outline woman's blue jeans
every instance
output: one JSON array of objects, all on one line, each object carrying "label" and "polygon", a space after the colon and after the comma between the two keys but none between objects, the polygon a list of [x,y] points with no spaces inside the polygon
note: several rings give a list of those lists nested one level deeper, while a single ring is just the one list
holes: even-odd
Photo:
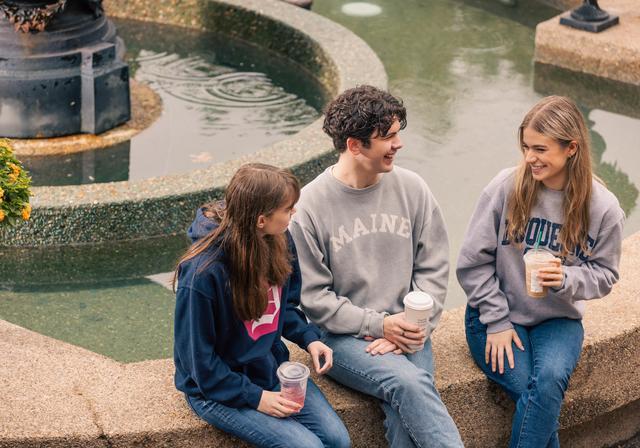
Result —
[{"label": "woman's blue jeans", "polygon": [[497,383],[516,402],[516,409],[513,419],[509,448],[559,448],[558,430],[559,426],[558,420],[564,396],[568,386],[570,377],[576,366],[581,352],[584,333],[581,320],[563,318],[551,319],[529,327],[513,324],[515,329],[524,346],[524,352],[512,345],[514,356],[514,369],[509,368],[505,355],[503,374],[491,371],[491,364],[485,364],[486,326],[479,321],[479,310],[467,306],[465,319],[466,337],[472,355],[476,363],[489,379]]},{"label": "woman's blue jeans", "polygon": [[[343,423],[316,385],[309,378],[308,382],[304,406],[300,412],[286,418],[277,418],[248,407],[238,408],[231,408],[215,402],[196,397],[187,396],[187,402],[195,413],[206,422],[249,443],[258,447],[271,448],[279,447],[294,448],[302,447],[317,448],[327,447],[344,448],[350,447],[350,437]],[[280,390],[278,385],[274,390]]]},{"label": "woman's blue jeans", "polygon": [[463,446],[459,433],[443,402],[434,384],[431,342],[428,338],[423,350],[407,355],[398,355],[391,353],[373,356],[364,350],[370,342],[347,335],[340,335],[323,332],[323,342],[333,349],[334,366],[327,374],[337,381],[351,388],[380,399],[382,408],[386,417],[384,422],[386,439],[392,448],[428,447],[433,448],[459,448]]}]

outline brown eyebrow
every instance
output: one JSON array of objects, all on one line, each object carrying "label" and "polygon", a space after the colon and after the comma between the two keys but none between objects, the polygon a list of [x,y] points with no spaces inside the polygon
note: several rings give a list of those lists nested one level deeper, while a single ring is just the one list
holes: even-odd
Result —
[{"label": "brown eyebrow", "polygon": [[549,148],[545,145],[536,145],[530,146],[523,142],[522,145],[529,148],[538,149],[546,149]]}]

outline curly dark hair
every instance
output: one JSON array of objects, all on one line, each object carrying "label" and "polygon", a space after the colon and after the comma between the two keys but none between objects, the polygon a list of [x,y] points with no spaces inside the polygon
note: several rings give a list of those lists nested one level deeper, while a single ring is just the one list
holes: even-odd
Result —
[{"label": "curly dark hair", "polygon": [[343,92],[328,105],[325,111],[325,118],[323,126],[323,131],[332,138],[335,149],[341,152],[345,151],[347,138],[351,137],[360,140],[367,149],[370,145],[370,138],[376,130],[379,135],[385,136],[396,119],[400,122],[402,130],[407,126],[406,110],[401,99],[396,98],[387,92],[369,85],[361,85]]}]

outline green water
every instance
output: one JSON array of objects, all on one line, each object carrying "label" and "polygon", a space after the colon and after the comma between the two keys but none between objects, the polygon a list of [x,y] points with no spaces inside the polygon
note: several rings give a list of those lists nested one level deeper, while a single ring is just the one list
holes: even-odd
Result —
[{"label": "green water", "polygon": [[131,362],[172,357],[174,294],[168,289],[166,279],[158,279],[157,273],[171,271],[180,255],[185,251],[188,243],[184,235],[141,241],[88,246],[75,246],[44,248],[0,248],[0,256],[3,268],[0,272],[0,318],[48,336],[97,352],[121,362]]},{"label": "green water", "polygon": [[89,284],[79,288],[75,286],[56,289],[49,287],[42,291],[32,290],[26,292],[0,291],[0,318],[48,336],[97,352],[121,362],[129,362],[151,359],[167,358],[172,356],[174,296],[170,291],[148,280],[140,279],[136,281],[101,284]]},{"label": "green water", "polygon": [[243,156],[300,131],[320,115],[319,110],[327,99],[325,90],[308,71],[282,56],[229,36],[140,21],[118,19],[114,22],[126,47],[125,59],[129,65],[132,78],[151,87],[159,96],[163,105],[163,112],[154,124],[128,142],[76,154],[24,156],[22,161],[31,174],[34,185],[51,186],[135,180],[187,172]]}]

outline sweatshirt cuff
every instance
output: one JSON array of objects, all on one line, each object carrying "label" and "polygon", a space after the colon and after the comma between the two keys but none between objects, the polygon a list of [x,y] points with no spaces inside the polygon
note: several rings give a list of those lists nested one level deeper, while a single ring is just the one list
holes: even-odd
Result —
[{"label": "sweatshirt cuff", "polygon": [[374,338],[380,338],[384,337],[384,326],[383,322],[388,313],[383,313],[371,312],[370,315],[368,328],[369,328],[368,334],[364,336],[370,336]]},{"label": "sweatshirt cuff", "polygon": [[246,401],[251,408],[256,409],[258,408],[262,395],[263,389],[258,386],[254,384],[249,385],[249,390],[246,397]]},{"label": "sweatshirt cuff", "polygon": [[562,291],[565,287],[567,283],[567,275],[566,271],[564,272],[563,273],[563,278],[561,286],[557,288],[555,287],[551,287],[552,290],[556,293],[561,293]]},{"label": "sweatshirt cuff", "polygon": [[486,333],[489,334],[497,333],[508,330],[514,328],[512,324],[507,317],[502,320],[488,324],[487,323],[487,328]]},{"label": "sweatshirt cuff", "polygon": [[321,339],[319,329],[312,324],[310,324],[308,329],[304,332],[303,337],[303,344],[302,348],[306,350],[309,344],[313,342],[317,341]]}]

